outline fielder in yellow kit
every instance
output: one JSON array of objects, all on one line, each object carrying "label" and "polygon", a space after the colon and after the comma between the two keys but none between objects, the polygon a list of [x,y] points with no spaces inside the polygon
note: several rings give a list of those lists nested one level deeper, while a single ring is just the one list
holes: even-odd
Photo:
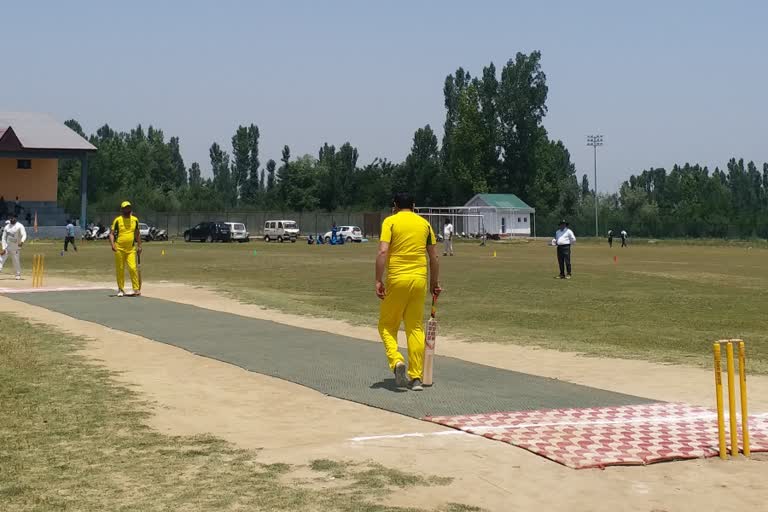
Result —
[{"label": "fielder in yellow kit", "polygon": [[128,201],[124,201],[121,205],[121,215],[115,218],[112,224],[109,239],[115,256],[116,274],[118,289],[118,297],[124,296],[125,276],[125,270],[127,266],[135,296],[141,295],[141,286],[137,266],[137,253],[140,254],[142,250],[138,218],[132,215],[132,204]]},{"label": "fielder in yellow kit", "polygon": [[[439,281],[439,264],[436,249],[436,238],[430,225],[424,218],[413,212],[414,202],[410,194],[400,193],[394,196],[393,204],[395,213],[385,219],[382,225],[378,255],[376,261],[376,294],[382,300],[378,328],[384,345],[390,368],[394,372],[397,387],[409,386],[413,391],[421,391],[422,387],[425,335],[423,327],[424,306],[427,289],[428,269],[426,264],[429,260],[429,288],[432,294],[437,295],[441,292]],[[408,357],[407,379],[404,358],[398,349],[397,336],[400,325],[404,320],[407,339]],[[385,268],[387,274],[385,287],[383,280]]]}]

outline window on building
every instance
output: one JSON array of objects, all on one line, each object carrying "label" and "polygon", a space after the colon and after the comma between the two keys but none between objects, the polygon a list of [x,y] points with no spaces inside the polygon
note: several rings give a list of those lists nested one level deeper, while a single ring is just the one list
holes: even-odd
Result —
[{"label": "window on building", "polygon": [[528,222],[528,218],[526,217],[524,218],[523,219],[526,224]]},{"label": "window on building", "polygon": [[516,222],[521,223],[522,221],[523,220],[519,217],[518,216],[518,221]]},{"label": "window on building", "polygon": [[17,169],[30,169],[32,168],[31,161],[30,159],[18,159],[17,162]]}]

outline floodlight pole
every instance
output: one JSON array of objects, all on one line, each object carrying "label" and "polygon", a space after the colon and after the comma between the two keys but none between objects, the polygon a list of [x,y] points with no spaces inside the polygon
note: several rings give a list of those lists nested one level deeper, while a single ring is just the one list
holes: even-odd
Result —
[{"label": "floodlight pole", "polygon": [[595,217],[595,237],[599,239],[598,209],[597,174],[596,153],[597,147],[603,145],[603,135],[587,135],[587,146],[593,147],[594,167],[594,195]]}]

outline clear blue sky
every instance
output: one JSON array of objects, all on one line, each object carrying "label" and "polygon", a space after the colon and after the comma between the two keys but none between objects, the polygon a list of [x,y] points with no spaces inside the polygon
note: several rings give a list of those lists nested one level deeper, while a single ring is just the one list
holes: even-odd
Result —
[{"label": "clear blue sky", "polygon": [[44,111],[64,120],[74,116],[89,134],[106,122],[120,131],[150,123],[180,138],[187,167],[195,160],[208,170],[208,148],[214,140],[228,148],[237,124],[257,123],[261,131],[261,160],[279,159],[281,147],[288,143],[294,155],[313,153],[325,140],[338,146],[347,140],[359,148],[363,165],[379,155],[399,162],[408,154],[414,130],[429,123],[441,134],[444,117],[442,87],[445,76],[461,65],[476,76],[490,60],[499,68],[519,51],[541,50],[549,88],[549,112],[544,123],[552,138],[563,139],[581,173],[592,175],[592,153],[584,144],[587,133],[602,133],[606,141],[598,156],[599,190],[614,191],[623,179],[644,168],[689,161],[722,166],[731,155],[768,162],[768,2],[730,1],[564,2],[462,1],[215,1],[47,1],[3,2],[3,47],[0,110]]}]

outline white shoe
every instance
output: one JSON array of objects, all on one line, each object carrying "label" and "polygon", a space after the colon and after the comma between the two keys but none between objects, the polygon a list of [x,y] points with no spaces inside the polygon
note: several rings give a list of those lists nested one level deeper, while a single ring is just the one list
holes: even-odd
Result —
[{"label": "white shoe", "polygon": [[117,294],[117,297],[124,297],[125,294],[124,293],[122,290],[119,290]]},{"label": "white shoe", "polygon": [[21,280],[21,276],[20,275],[16,275],[15,278],[16,281]]}]

